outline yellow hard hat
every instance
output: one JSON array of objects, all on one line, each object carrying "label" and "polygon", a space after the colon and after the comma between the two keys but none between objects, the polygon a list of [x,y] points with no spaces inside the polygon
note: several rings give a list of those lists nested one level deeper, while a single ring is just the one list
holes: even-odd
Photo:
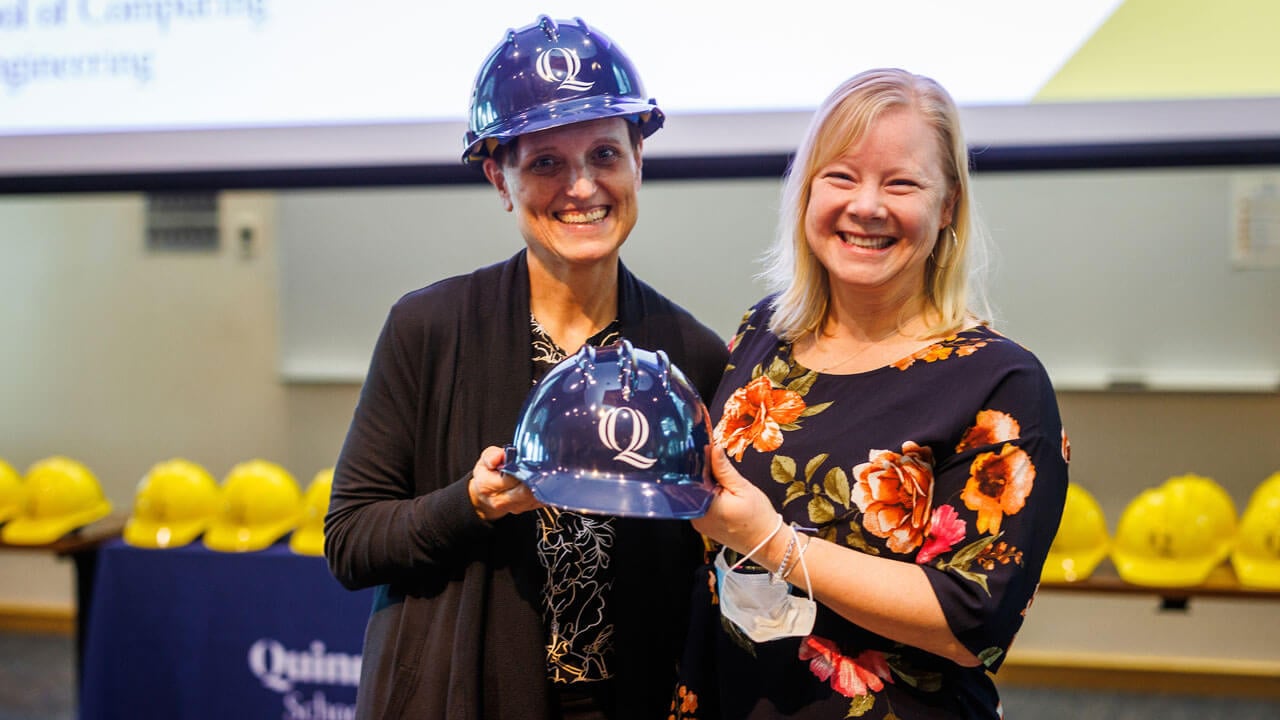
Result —
[{"label": "yellow hard hat", "polygon": [[1161,486],[1173,493],[1185,495],[1185,504],[1196,509],[1195,522],[1208,525],[1218,562],[1225,562],[1230,555],[1235,538],[1238,518],[1234,502],[1228,492],[1221,485],[1211,478],[1195,474],[1186,474],[1168,478]]},{"label": "yellow hard hat", "polygon": [[1242,517],[1235,546],[1231,556],[1232,565],[1238,580],[1245,587],[1276,590],[1280,588],[1280,485],[1275,491],[1258,494],[1248,505]]},{"label": "yellow hard hat", "polygon": [[19,514],[25,503],[25,489],[21,477],[14,468],[0,457],[0,524]]},{"label": "yellow hard hat", "polygon": [[1261,496],[1270,494],[1275,495],[1280,495],[1280,470],[1269,476],[1256,486],[1252,492],[1248,504],[1252,504],[1255,500]]},{"label": "yellow hard hat", "polygon": [[179,547],[190,543],[206,529],[218,511],[219,488],[215,479],[201,466],[185,459],[175,458],[155,464],[139,482],[136,490],[133,513],[124,526],[123,538],[130,545],[149,548]]},{"label": "yellow hard hat", "polygon": [[213,550],[227,552],[246,552],[265,549],[296,527],[301,509],[301,492],[295,478],[279,465],[266,460],[254,459],[237,464],[230,470],[223,483],[219,512],[204,535],[204,545]]},{"label": "yellow hard hat", "polygon": [[1202,584],[1221,561],[1219,551],[1219,538],[1213,524],[1204,521],[1204,514],[1192,504],[1193,494],[1162,486],[1144,490],[1127,505],[1118,523],[1111,556],[1118,572],[1123,580],[1138,585],[1162,587],[1184,587]]},{"label": "yellow hard hat", "polygon": [[328,508],[334,472],[334,468],[330,467],[320,471],[316,474],[304,493],[302,518],[290,541],[290,547],[294,552],[304,555],[321,556],[324,552],[324,518]]},{"label": "yellow hard hat", "polygon": [[53,456],[38,461],[28,468],[25,479],[25,503],[20,513],[0,529],[0,539],[7,543],[18,545],[40,545],[54,542],[68,533],[105,517],[111,512],[111,504],[104,496],[96,476],[81,462],[62,456]]},{"label": "yellow hard hat", "polygon": [[1103,512],[1096,500],[1087,490],[1073,482],[1068,484],[1066,499],[1061,521],[1045,562],[1041,578],[1046,581],[1057,582],[1072,582],[1086,579],[1108,553],[1110,541]]}]

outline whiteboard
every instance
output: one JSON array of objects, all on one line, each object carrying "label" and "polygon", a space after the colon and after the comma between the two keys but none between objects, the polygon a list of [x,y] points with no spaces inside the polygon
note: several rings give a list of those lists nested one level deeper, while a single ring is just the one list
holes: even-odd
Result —
[{"label": "whiteboard", "polygon": [[[1280,267],[1243,267],[1232,260],[1238,189],[1279,182],[1276,168],[1179,169],[988,173],[975,176],[974,195],[996,247],[989,283],[999,329],[1037,353],[1060,390],[1137,389],[1211,391],[1275,391],[1280,382]],[[361,382],[386,311],[399,295],[442,278],[505,259],[522,247],[514,222],[487,184],[419,188],[285,191],[277,194],[280,257],[281,375],[288,382]],[[624,248],[623,261],[635,272],[728,339],[745,309],[762,295],[757,260],[774,234],[780,181],[768,179],[647,181],[641,191],[641,220]]]},{"label": "whiteboard", "polygon": [[1000,253],[990,292],[1004,320],[1000,327],[1039,355],[1058,387],[1085,389],[1125,388],[1163,390],[1275,391],[1280,388],[1280,267],[1239,268],[1232,259],[1237,226],[1235,188],[1276,182],[1276,171],[1228,168],[997,174],[979,176],[979,202]]},{"label": "whiteboard", "polygon": [[[485,184],[402,189],[279,191],[277,221],[280,253],[281,375],[290,382],[362,381],[379,330],[392,303],[405,293],[444,278],[507,259],[524,246],[511,214],[504,212],[495,190]],[[753,277],[759,269],[756,259],[770,240],[777,213],[778,181],[750,180],[645,181],[640,192],[640,220],[623,248],[622,259],[630,270],[728,339],[747,307],[764,293]]]}]

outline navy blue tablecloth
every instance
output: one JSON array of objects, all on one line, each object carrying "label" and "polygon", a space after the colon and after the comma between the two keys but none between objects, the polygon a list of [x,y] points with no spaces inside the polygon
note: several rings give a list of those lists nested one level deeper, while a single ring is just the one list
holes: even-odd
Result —
[{"label": "navy blue tablecloth", "polygon": [[371,607],[372,590],[348,592],[330,575],[323,558],[297,555],[284,542],[251,554],[211,552],[200,544],[161,550],[135,548],[116,540],[101,546],[88,617],[80,704],[82,720],[113,719],[235,719],[278,718],[304,720],[352,717],[364,627]]}]

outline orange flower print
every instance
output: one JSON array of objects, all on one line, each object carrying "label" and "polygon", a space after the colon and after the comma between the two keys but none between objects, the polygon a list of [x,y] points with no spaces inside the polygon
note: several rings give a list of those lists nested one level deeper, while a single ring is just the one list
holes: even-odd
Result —
[{"label": "orange flower print", "polygon": [[689,692],[684,695],[681,705],[681,709],[682,713],[697,712],[697,698],[696,694]]},{"label": "orange flower print", "polygon": [[996,564],[1006,565],[1012,562],[1018,565],[1022,565],[1022,551],[1010,546],[1005,541],[1000,541],[983,549],[975,559],[978,564],[989,572],[995,569]]},{"label": "orange flower print", "polygon": [[921,351],[915,357],[929,363],[949,358],[952,353],[952,348],[941,345],[935,344]]},{"label": "orange flower print", "polygon": [[725,449],[729,455],[740,461],[746,448],[750,446],[761,452],[769,452],[781,446],[783,441],[781,426],[796,421],[806,408],[803,397],[795,391],[784,389],[774,389],[768,376],[762,375],[735,391],[725,404],[723,414],[713,433],[714,442]]},{"label": "orange flower print", "polygon": [[1011,416],[1006,413],[996,410],[986,409],[978,413],[972,426],[968,428],[956,448],[957,453],[974,448],[997,444],[1017,439],[1020,435],[1020,424]]},{"label": "orange flower print", "polygon": [[698,697],[682,683],[678,685],[676,694],[673,698],[667,720],[696,720],[696,714],[698,710]]},{"label": "orange flower print", "polygon": [[1015,514],[1023,508],[1026,498],[1033,487],[1036,471],[1029,455],[1021,449],[1006,443],[999,452],[985,452],[978,455],[970,465],[970,477],[960,497],[968,509],[978,512],[976,526],[979,532],[998,533],[1004,516]]},{"label": "orange flower print", "polygon": [[904,371],[908,369],[918,361],[932,363],[949,359],[953,354],[957,357],[965,357],[971,355],[979,349],[986,346],[987,342],[983,340],[960,339],[958,335],[952,335],[892,364],[892,366]]},{"label": "orange flower print", "polygon": [[938,344],[934,344],[920,350],[891,364],[899,370],[906,370],[918,360],[929,362],[934,362],[947,359],[951,353],[951,349]]},{"label": "orange flower print", "polygon": [[886,450],[870,450],[868,461],[852,468],[855,482],[851,497],[863,514],[863,525],[866,530],[879,537],[886,538],[888,549],[898,553],[910,553],[920,546],[929,523],[934,482],[932,450],[907,440],[902,446],[902,454]]}]

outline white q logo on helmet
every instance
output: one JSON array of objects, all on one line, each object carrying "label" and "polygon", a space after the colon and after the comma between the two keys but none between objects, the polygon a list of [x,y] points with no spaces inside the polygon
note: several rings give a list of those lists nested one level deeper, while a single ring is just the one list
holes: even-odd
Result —
[{"label": "white q logo on helmet", "polygon": [[[536,70],[540,78],[550,83],[559,83],[558,89],[567,89],[580,92],[588,90],[596,83],[579,81],[576,77],[581,70],[581,61],[576,52],[570,48],[553,47],[543,52],[536,61]],[[552,67],[552,59],[557,53],[565,59],[566,66],[562,74]]]},{"label": "white q logo on helmet", "polygon": [[[614,458],[640,469],[647,469],[655,464],[656,459],[646,457],[634,452],[648,441],[649,427],[647,419],[643,414],[626,407],[614,407],[602,418],[598,426],[600,440],[606,447],[617,452]],[[631,418],[633,429],[627,447],[623,448],[617,438],[617,418],[624,413]]]},{"label": "white q logo on helmet", "polygon": [[527,396],[511,443],[507,447],[502,471],[524,482],[539,502],[577,512],[687,520],[704,514],[711,500],[713,484],[705,462],[711,427],[705,407],[695,388],[663,352],[641,349],[624,340],[601,348],[587,344],[552,368]]}]

